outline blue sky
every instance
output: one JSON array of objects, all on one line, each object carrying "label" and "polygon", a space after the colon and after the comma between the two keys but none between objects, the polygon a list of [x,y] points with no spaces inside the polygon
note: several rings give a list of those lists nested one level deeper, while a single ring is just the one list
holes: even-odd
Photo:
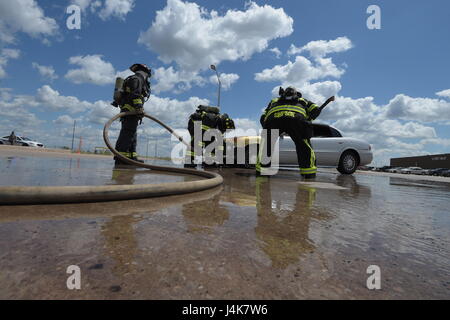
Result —
[{"label": "blue sky", "polygon": [[[209,78],[215,74],[207,67],[215,62],[229,88],[222,90],[221,109],[238,120],[239,129],[235,134],[246,134],[259,128],[259,115],[279,85],[296,85],[307,97],[319,104],[333,93],[338,100],[325,111],[319,121],[334,125],[347,135],[368,140],[375,149],[375,164],[385,164],[390,157],[409,155],[448,152],[450,143],[450,82],[448,77],[450,44],[448,40],[450,3],[444,0],[426,1],[330,1],[195,1],[85,0],[51,1],[19,0],[13,5],[8,0],[0,0],[0,99],[0,127],[5,135],[14,128],[19,134],[30,135],[48,145],[70,145],[72,120],[78,119],[79,135],[84,135],[85,147],[103,146],[100,131],[105,120],[118,111],[108,105],[111,98],[114,78],[136,62],[147,63],[154,71],[152,97],[146,106],[147,112],[157,115],[177,129],[185,129],[187,117],[198,103],[217,104],[217,84]],[[66,26],[66,8],[73,3],[82,7],[80,30],[68,30]],[[144,151],[145,139],[169,139],[157,127],[148,123],[140,128],[140,152]],[[366,25],[368,6],[374,4],[381,8],[381,30],[369,30]],[[170,152],[168,147],[160,152]]]}]

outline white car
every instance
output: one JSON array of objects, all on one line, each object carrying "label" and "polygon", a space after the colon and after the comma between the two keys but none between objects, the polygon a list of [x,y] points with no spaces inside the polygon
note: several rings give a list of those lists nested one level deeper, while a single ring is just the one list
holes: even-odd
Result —
[{"label": "white car", "polygon": [[[37,147],[44,147],[44,145],[42,143],[34,141],[26,137],[18,136],[16,136],[16,145],[26,146]],[[0,139],[0,144],[4,144],[8,145],[10,144],[9,140],[9,136],[5,136],[1,138]]]},{"label": "white car", "polygon": [[395,168],[391,168],[387,170],[387,172],[392,173],[401,173],[404,168],[402,167],[393,167]]},{"label": "white car", "polygon": [[401,170],[401,173],[406,174],[417,174],[421,175],[426,174],[427,170],[425,170],[419,167],[409,167]]},{"label": "white car", "polygon": [[[370,144],[364,141],[359,139],[343,137],[341,133],[335,128],[331,126],[323,124],[313,124],[313,135],[311,143],[316,155],[317,166],[328,167],[336,167],[339,172],[343,174],[350,174],[354,173],[358,166],[362,166],[372,163],[373,157]],[[289,136],[282,135],[279,140],[280,159],[279,157],[280,167],[298,166],[298,162],[295,144]],[[237,146],[235,153],[235,158],[240,149],[245,148],[245,158],[247,167],[256,163],[256,156],[255,147],[251,147],[251,144],[260,144],[260,137],[252,136],[250,137],[239,137],[231,138]]]}]

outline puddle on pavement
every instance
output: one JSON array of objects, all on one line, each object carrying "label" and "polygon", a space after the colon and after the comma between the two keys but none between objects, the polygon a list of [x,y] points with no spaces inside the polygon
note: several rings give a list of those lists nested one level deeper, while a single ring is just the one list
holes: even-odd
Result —
[{"label": "puddle on pavement", "polygon": [[[129,168],[114,168],[113,159],[109,160],[90,158],[59,158],[37,157],[0,157],[0,186],[66,186],[124,184],[142,184],[185,181],[192,181],[198,179],[198,177],[154,171],[142,168],[133,167]],[[170,162],[164,162],[163,165],[170,165]]]},{"label": "puddle on pavement", "polygon": [[[223,169],[218,171],[224,178],[224,185],[218,188],[188,195],[97,204],[2,207],[0,217],[0,298],[136,298],[159,299],[265,299],[336,298],[450,298],[450,218],[448,208],[450,185],[433,183],[396,181],[384,176],[364,175],[343,176],[336,173],[320,172],[316,181],[304,183],[296,172],[282,172],[274,177],[256,177],[252,170]],[[102,165],[91,162],[81,163],[75,175],[92,172],[104,172],[95,178],[110,183],[135,183],[147,175],[138,171],[112,180],[110,164],[106,161]],[[85,279],[84,290],[71,292],[65,288],[67,265],[80,264]],[[382,273],[382,290],[369,290],[365,287],[368,265],[379,265]],[[47,175],[55,167],[67,169],[67,162],[54,162],[46,168]],[[17,180],[24,182],[32,178],[21,178],[21,173],[16,170]]]}]

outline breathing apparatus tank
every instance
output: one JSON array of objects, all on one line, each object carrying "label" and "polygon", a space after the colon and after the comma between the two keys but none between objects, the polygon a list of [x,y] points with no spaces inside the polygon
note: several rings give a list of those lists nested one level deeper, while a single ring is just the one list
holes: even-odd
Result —
[{"label": "breathing apparatus tank", "polygon": [[114,107],[118,107],[121,103],[122,98],[123,94],[123,89],[124,79],[120,77],[117,77],[115,81],[115,84],[113,98],[113,102],[110,104],[114,106]]}]

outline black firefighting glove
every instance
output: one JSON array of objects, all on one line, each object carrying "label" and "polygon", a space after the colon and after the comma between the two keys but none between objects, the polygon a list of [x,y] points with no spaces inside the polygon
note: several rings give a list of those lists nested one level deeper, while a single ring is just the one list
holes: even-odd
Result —
[{"label": "black firefighting glove", "polygon": [[136,111],[136,115],[137,115],[139,119],[139,123],[142,124],[142,121],[144,117],[144,108],[137,108]]}]

